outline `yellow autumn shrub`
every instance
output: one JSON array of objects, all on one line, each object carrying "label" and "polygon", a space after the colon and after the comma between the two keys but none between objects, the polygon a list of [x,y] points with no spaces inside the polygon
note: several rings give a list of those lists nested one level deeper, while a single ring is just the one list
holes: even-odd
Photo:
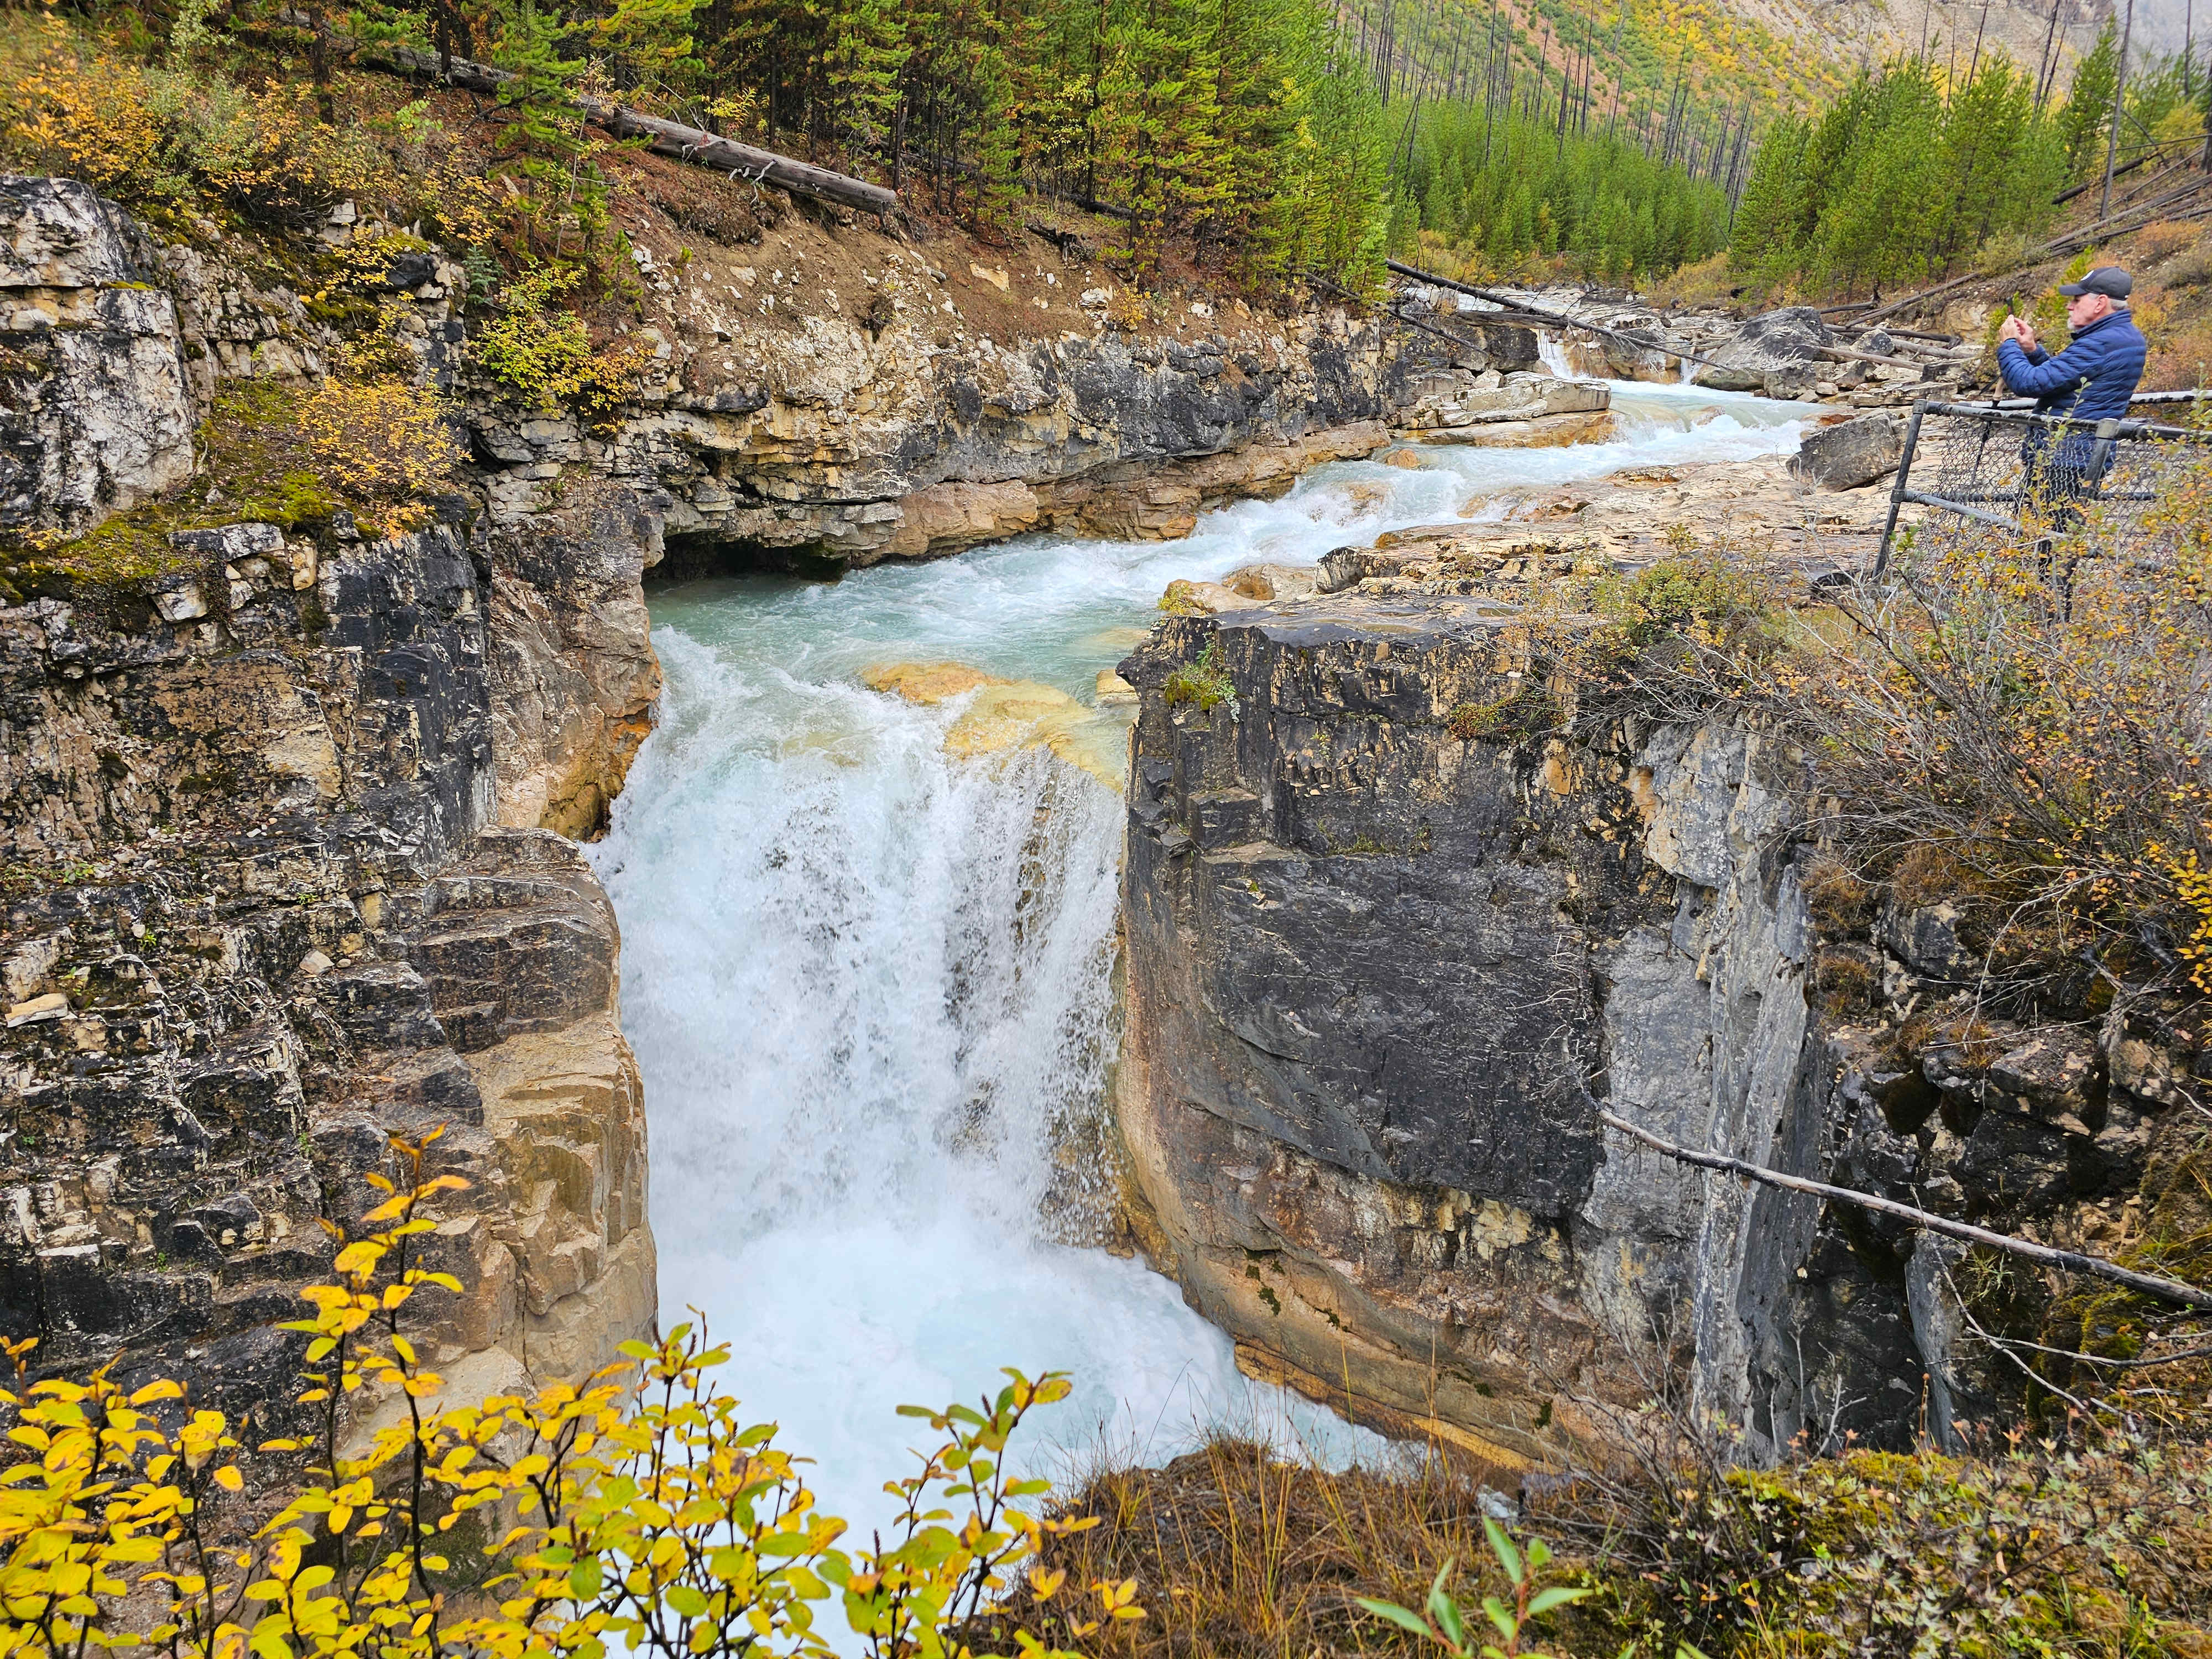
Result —
[{"label": "yellow autumn shrub", "polygon": [[351,384],[331,379],[300,404],[297,422],[307,450],[323,472],[350,496],[374,501],[409,503],[443,488],[465,454],[435,393],[392,379]]},{"label": "yellow autumn shrub", "polygon": [[39,18],[15,20],[0,36],[0,130],[15,161],[80,178],[110,193],[129,184],[161,194],[173,181],[161,162],[165,137],[140,66],[82,43],[69,27],[49,13]]},{"label": "yellow autumn shrub", "polygon": [[[834,1598],[866,1652],[881,1659],[952,1659],[967,1652],[951,1629],[982,1609],[1050,1601],[1066,1580],[1036,1562],[1047,1537],[1094,1523],[1036,1517],[1018,1505],[1047,1486],[1011,1478],[1003,1456],[1029,1412],[1066,1395],[1065,1376],[1019,1374],[977,1407],[903,1407],[946,1437],[917,1472],[890,1484],[901,1512],[866,1549],[844,1548],[845,1522],[823,1514],[772,1425],[748,1425],[711,1375],[730,1355],[690,1325],[623,1348],[625,1361],[577,1386],[449,1404],[404,1328],[416,1297],[460,1290],[458,1279],[422,1266],[412,1241],[431,1230],[429,1200],[466,1182],[422,1172],[432,1135],[392,1143],[405,1179],[369,1178],[389,1195],[336,1254],[333,1281],[306,1291],[313,1315],[286,1327],[307,1335],[309,1436],[258,1448],[306,1471],[295,1490],[253,1517],[239,1424],[192,1404],[179,1383],[159,1380],[127,1394],[103,1370],[85,1380],[20,1381],[33,1341],[9,1341],[20,1382],[0,1395],[19,1460],[0,1475],[0,1656],[82,1659],[93,1651],[144,1646],[210,1659],[432,1659],[432,1656],[604,1656],[618,1650],[671,1655],[830,1655],[817,1608]],[[1092,1584],[1099,1616],[1060,1622],[1078,1633],[1141,1616],[1127,1584]],[[458,1568],[450,1541],[476,1531],[488,1540],[489,1574]],[[389,1420],[360,1451],[345,1450],[347,1426],[380,1405]],[[1024,1655],[1046,1659],[1055,1650],[1018,1631]]]},{"label": "yellow autumn shrub", "polygon": [[653,346],[641,336],[623,337],[595,352],[582,318],[567,307],[564,298],[581,280],[581,269],[573,265],[545,265],[529,271],[507,286],[498,314],[480,327],[471,347],[476,361],[526,408],[571,407],[594,422],[610,416],[635,392],[639,380],[655,359]]},{"label": "yellow autumn shrub", "polygon": [[148,67],[49,12],[0,18],[0,145],[17,168],[76,177],[133,206],[218,202],[260,218],[305,224],[337,199],[362,193],[395,195],[400,185],[390,159],[356,130],[321,120],[311,88],[274,79],[244,87],[212,70]]}]

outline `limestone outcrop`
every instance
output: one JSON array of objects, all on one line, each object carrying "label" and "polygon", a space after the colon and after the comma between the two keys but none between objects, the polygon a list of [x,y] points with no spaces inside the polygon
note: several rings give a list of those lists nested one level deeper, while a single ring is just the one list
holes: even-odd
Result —
[{"label": "limestone outcrop", "polygon": [[493,526],[484,541],[489,575],[489,665],[499,823],[514,826],[543,826],[579,838],[598,838],[636,750],[650,731],[661,681],[642,592],[642,573],[662,556],[661,522],[653,502],[623,486],[586,479],[556,507],[525,521]]},{"label": "limestone outcrop", "polygon": [[[1140,691],[1125,880],[1129,1018],[1116,1099],[1141,1232],[1202,1310],[1236,1334],[1252,1365],[1391,1427],[1441,1433],[1494,1456],[1540,1461],[1590,1425],[1586,1401],[1636,1398],[1655,1326],[1765,1294],[1774,1260],[1740,1250],[1744,1217],[1701,1186],[1602,1143],[1592,1091],[1639,1122],[1762,1158],[1801,1079],[1807,927],[1758,747],[1715,732],[1620,732],[1601,747],[1516,738],[1547,695],[1501,660],[1500,611],[1474,599],[1333,598],[1167,623],[1121,672]],[[1210,708],[1168,700],[1170,672],[1210,653],[1235,690]],[[1748,1392],[1750,1354],[1698,1332],[1698,1361],[1732,1398]],[[1462,709],[1492,711],[1492,734],[1474,734]]]},{"label": "limestone outcrop", "polygon": [[1324,312],[1189,340],[1131,338],[1112,331],[973,343],[966,353],[930,349],[926,323],[895,319],[883,330],[824,322],[808,329],[803,363],[785,343],[744,386],[668,368],[647,378],[641,406],[617,428],[598,432],[563,416],[517,420],[487,400],[471,406],[495,519],[539,507],[548,482],[580,469],[629,484],[662,501],[666,535],[689,554],[736,562],[860,568],[888,558],[937,556],[1039,528],[1127,539],[1170,539],[1189,533],[1200,510],[1231,499],[1280,495],[1310,466],[1376,449],[1419,374],[1496,372],[1534,362],[1533,338],[1520,330],[1471,331],[1462,348],[1394,337],[1381,322]]},{"label": "limestone outcrop", "polygon": [[1791,466],[1794,474],[1832,490],[1850,489],[1869,484],[1894,474],[1903,457],[1905,422],[1887,412],[1876,412],[1808,428],[1801,440],[1799,453]]},{"label": "limestone outcrop", "polygon": [[1521,370],[1504,375],[1492,368],[1478,374],[1454,369],[1432,371],[1410,386],[1417,399],[1397,416],[1401,430],[1431,441],[1448,441],[1465,428],[1607,410],[1610,405],[1610,388],[1596,381],[1577,381]]},{"label": "limestone outcrop", "polygon": [[0,837],[9,873],[0,942],[8,1006],[0,1076],[9,1133],[0,1151],[0,1270],[10,1330],[40,1334],[41,1364],[77,1367],[112,1358],[199,1379],[211,1398],[281,1414],[300,1350],[272,1322],[296,1316],[298,1287],[326,1273],[332,1247],[321,1221],[349,1222],[376,1201],[362,1176],[388,1164],[387,1136],[445,1127],[436,1161],[470,1180],[426,1248],[466,1286],[429,1335],[454,1378],[491,1385],[581,1375],[654,1321],[639,1081],[618,1027],[616,922],[588,867],[559,836],[493,828],[495,738],[483,587],[459,536],[444,527],[391,540],[292,550],[270,526],[203,533],[156,598],[192,593],[176,621],[131,593],[0,607]]},{"label": "limestone outcrop", "polygon": [[[586,863],[554,830],[592,831],[647,727],[657,685],[639,576],[659,547],[653,502],[608,484],[573,492],[561,512],[492,534],[457,500],[433,528],[367,539],[343,514],[307,528],[248,521],[135,538],[129,560],[0,591],[0,1303],[10,1334],[39,1335],[41,1368],[163,1371],[273,1429],[297,1392],[299,1287],[327,1276],[333,1247],[323,1224],[349,1224],[379,1200],[363,1177],[390,1167],[389,1139],[443,1128],[432,1164],[465,1176],[424,1251],[465,1287],[417,1337],[458,1388],[580,1377],[655,1322],[640,1079],[620,1029],[616,919]],[[295,295],[264,292],[198,248],[158,247],[128,217],[69,180],[0,180],[10,329],[9,527],[79,532],[188,478],[201,398],[226,374],[312,384],[326,344]],[[409,289],[419,343],[447,299],[434,260]]]},{"label": "limestone outcrop", "polygon": [[180,484],[191,474],[194,412],[179,350],[175,301],[152,282],[161,272],[152,239],[121,210],[73,179],[0,178],[0,526],[78,531]]},{"label": "limestone outcrop", "polygon": [[1243,600],[1224,583],[1210,614],[1171,617],[1120,670],[1140,696],[1127,798],[1127,1029],[1115,1087],[1131,1233],[1237,1342],[1239,1364],[1393,1432],[1444,1437],[1498,1461],[1558,1462],[1674,1372],[1743,1428],[1751,1453],[1958,1438],[1962,1421],[1986,1422],[2019,1382],[1969,1335],[1954,1251],[1896,1222],[1691,1170],[1603,1131],[1601,1107],[1673,1141],[2107,1254],[2141,1233],[2153,1207],[2199,1203],[2186,1182],[2191,1050],[2143,1009],[2079,1025],[2014,1025],[1976,1012],[1978,956],[1954,905],[1853,912],[1802,823],[1811,758],[1787,740],[1713,716],[1685,723],[1615,702],[1599,717],[1569,670],[1532,662],[1518,621],[1534,596],[1607,555],[1547,545],[1540,524],[1517,547],[1462,545],[1443,528],[1328,556],[1311,598]]}]

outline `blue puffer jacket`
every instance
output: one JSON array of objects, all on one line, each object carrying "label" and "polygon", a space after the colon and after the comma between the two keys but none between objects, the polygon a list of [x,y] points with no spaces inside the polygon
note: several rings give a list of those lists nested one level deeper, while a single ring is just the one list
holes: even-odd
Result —
[{"label": "blue puffer jacket", "polygon": [[2004,384],[2015,395],[2038,398],[2038,412],[2094,422],[2109,416],[2124,417],[2145,364],[2148,343],[2126,310],[2118,311],[2081,330],[2064,350],[2052,356],[2038,347],[2032,355],[2010,338],[1999,343],[1998,361]]}]

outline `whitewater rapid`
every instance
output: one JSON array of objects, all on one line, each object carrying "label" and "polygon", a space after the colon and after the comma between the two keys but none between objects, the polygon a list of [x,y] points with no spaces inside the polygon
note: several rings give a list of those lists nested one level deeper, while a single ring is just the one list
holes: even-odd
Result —
[{"label": "whitewater rapid", "polygon": [[653,597],[654,643],[667,677],[661,711],[594,857],[622,921],[623,1021],[645,1078],[663,1327],[696,1307],[735,1348],[729,1383],[810,1457],[825,1508],[861,1520],[879,1515],[917,1427],[894,1408],[976,1396],[1006,1364],[1073,1372],[1078,1391],[1047,1424],[1048,1464],[1099,1449],[1152,1460],[1175,1454],[1214,1423],[1259,1431],[1334,1459],[1374,1445],[1323,1412],[1240,1377],[1226,1338],[1184,1307],[1176,1286],[1133,1261],[1056,1242],[1103,1195],[1085,1134],[1095,1130],[1115,1039],[1111,983],[1121,804],[1091,776],[1036,750],[952,761],[941,745],[957,705],[926,709],[862,687],[871,664],[952,659],[1091,698],[1094,678],[1141,639],[1169,580],[1218,577],[1253,561],[1304,562],[1396,527],[1501,510],[1502,497],[1632,466],[1723,460],[1794,448],[1802,409],[1686,388],[1615,384],[1620,435],[1607,445],[1528,451],[1428,447],[1419,471],[1361,461],[1318,469],[1279,501],[1223,508],[1181,543],[1123,544],[1037,536],[927,564],[877,567],[830,585],[772,576],[695,581]]}]

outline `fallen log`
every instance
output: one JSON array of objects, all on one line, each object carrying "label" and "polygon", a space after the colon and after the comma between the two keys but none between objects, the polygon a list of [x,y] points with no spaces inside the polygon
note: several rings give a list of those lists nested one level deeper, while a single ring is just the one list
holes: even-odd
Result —
[{"label": "fallen log", "polygon": [[1422,283],[1450,289],[1505,308],[1516,321],[1522,318],[1564,329],[1578,329],[1615,340],[1639,350],[1658,350],[1679,359],[1714,367],[1723,367],[1716,360],[1662,344],[1637,339],[1590,322],[1540,308],[1510,295],[1464,283],[1388,258],[1384,264],[1390,272]]},{"label": "fallen log", "polygon": [[1845,1203],[1903,1219],[1921,1229],[2015,1255],[2047,1266],[2096,1277],[2169,1302],[2201,1310],[2212,1310],[2212,1291],[2180,1281],[2132,1270],[2102,1258],[2048,1246],[1946,1218],[1917,1207],[1856,1190],[1779,1172],[1721,1154],[1698,1152],[1675,1145],[1601,1108],[1598,1115],[1603,1124],[1674,1159],[1775,1188]]},{"label": "fallen log", "polygon": [[[2140,228],[2142,223],[2123,222],[2137,219],[2147,224],[2164,210],[2204,188],[2207,181],[2191,182],[2148,202],[2133,205],[2063,234],[2032,251],[2014,270],[2062,254],[2073,252],[2100,238],[2118,235]],[[1854,321],[1860,325],[1869,325],[1917,304],[1996,274],[1979,271],[1970,272],[1937,285],[1888,301]],[[2177,220],[2203,216],[2203,210],[2172,215]]]},{"label": "fallen log", "polygon": [[[1883,331],[1896,338],[1926,342],[1942,346],[1955,347],[1964,343],[1963,337],[1956,333],[1936,333],[1877,325]],[[1862,330],[1857,323],[1838,325],[1839,330],[1849,331],[1872,331],[1872,328]]]},{"label": "fallen log", "polygon": [[1872,364],[1899,367],[1921,370],[1931,366],[1932,360],[1919,360],[1869,353],[1839,347],[1829,346],[1815,348],[1820,356],[1839,362],[1860,362]]},{"label": "fallen log", "polygon": [[[661,119],[595,96],[577,94],[572,101],[593,123],[619,138],[644,138],[653,152],[811,198],[883,216],[898,210],[899,196],[890,189],[676,122]],[[361,56],[410,76],[440,81],[472,91],[494,94],[515,78],[510,72],[455,58],[448,72],[442,70],[436,55],[403,47],[356,47]]]}]

